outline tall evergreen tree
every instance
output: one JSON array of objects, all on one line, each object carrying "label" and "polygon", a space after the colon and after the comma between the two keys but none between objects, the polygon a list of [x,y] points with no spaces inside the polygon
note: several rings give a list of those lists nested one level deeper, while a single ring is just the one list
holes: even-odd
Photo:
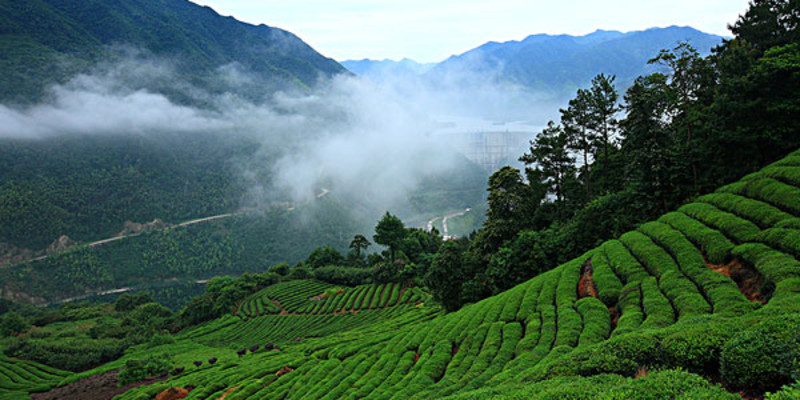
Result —
[{"label": "tall evergreen tree", "polygon": [[390,263],[394,263],[396,255],[396,251],[406,236],[406,230],[402,221],[397,217],[391,214],[387,211],[383,217],[378,223],[375,228],[376,234],[372,237],[376,244],[377,243],[389,247],[391,260]]},{"label": "tall evergreen tree", "polygon": [[608,189],[609,148],[614,145],[615,136],[618,128],[618,123],[616,115],[621,109],[618,103],[619,96],[614,86],[615,76],[607,76],[601,73],[592,79],[591,94],[591,102],[590,111],[592,119],[592,128],[595,133],[593,146],[595,151],[595,159],[597,159],[597,155],[602,149],[603,157],[603,191]]},{"label": "tall evergreen tree", "polygon": [[577,152],[583,156],[582,174],[584,179],[585,199],[587,203],[591,200],[592,196],[589,167],[590,169],[589,157],[592,151],[592,144],[595,138],[591,129],[592,125],[592,116],[590,110],[592,102],[592,96],[589,90],[579,89],[575,98],[569,101],[568,109],[560,109],[561,117],[561,122],[566,133],[568,149]]},{"label": "tall evergreen tree", "polygon": [[530,152],[523,155],[519,160],[527,165],[535,164],[536,168],[540,170],[542,179],[547,186],[548,192],[554,194],[558,203],[564,200],[564,185],[567,178],[574,174],[574,159],[567,150],[567,138],[566,134],[561,126],[549,121],[547,126],[534,140],[530,141]]},{"label": "tall evergreen tree", "polygon": [[664,65],[668,70],[669,82],[668,86],[670,98],[666,111],[677,138],[676,143],[680,144],[681,150],[690,170],[692,184],[694,192],[699,191],[696,149],[700,148],[695,131],[703,125],[699,120],[706,114],[705,105],[701,101],[701,94],[705,88],[709,88],[709,78],[711,72],[705,59],[700,56],[696,49],[687,42],[681,42],[674,48],[670,50],[663,50],[648,63]]}]

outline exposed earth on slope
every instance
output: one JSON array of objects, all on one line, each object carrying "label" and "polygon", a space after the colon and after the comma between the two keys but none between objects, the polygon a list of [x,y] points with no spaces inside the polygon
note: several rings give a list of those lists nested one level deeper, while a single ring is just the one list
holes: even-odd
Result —
[{"label": "exposed earth on slope", "polygon": [[108,372],[96,375],[76,381],[48,392],[32,394],[33,400],[62,400],[66,399],[75,400],[108,400],[135,387],[152,384],[167,379],[163,377],[154,378],[120,387],[118,385],[118,371],[110,371]]}]

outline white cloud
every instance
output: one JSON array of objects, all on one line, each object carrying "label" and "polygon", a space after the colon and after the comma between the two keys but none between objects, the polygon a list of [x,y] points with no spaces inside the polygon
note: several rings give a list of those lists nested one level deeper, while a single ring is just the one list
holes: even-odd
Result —
[{"label": "white cloud", "polygon": [[244,21],[279,27],[293,32],[324,54],[339,60],[369,58],[375,59],[408,57],[421,62],[436,62],[489,41],[519,40],[536,33],[584,35],[598,29],[611,29],[624,31],[639,30],[657,26],[686,25],[714,34],[729,35],[726,26],[747,10],[748,0],[577,0],[562,1],[528,0],[499,0],[490,2],[481,0],[442,0],[434,2],[423,0],[389,1],[344,0],[335,2],[316,0],[291,2],[272,0],[253,2],[249,0],[196,0],[198,4],[208,5],[224,15],[232,15]]}]

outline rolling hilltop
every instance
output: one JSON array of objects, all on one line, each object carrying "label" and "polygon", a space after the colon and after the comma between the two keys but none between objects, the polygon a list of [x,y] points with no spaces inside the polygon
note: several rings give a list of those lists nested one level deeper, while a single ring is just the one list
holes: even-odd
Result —
[{"label": "rolling hilltop", "polygon": [[[242,299],[235,312],[182,331],[165,343],[151,342],[131,349],[119,360],[76,375],[30,363],[10,361],[3,364],[5,396],[73,382],[58,391],[63,395],[91,382],[81,379],[122,367],[129,369],[140,360],[168,357],[171,374],[166,380],[126,391],[116,399],[148,399],[165,390],[189,392],[195,399],[227,399],[444,398],[578,398],[582,399],[661,398],[736,399],[738,390],[774,391],[798,376],[796,331],[800,328],[800,217],[800,151],[782,160],[627,233],[510,290],[445,315],[424,291],[393,284],[347,287],[309,280],[294,280],[269,285]],[[769,399],[795,399],[800,387],[787,387]],[[44,328],[56,335],[59,328]]]},{"label": "rolling hilltop", "polygon": [[[118,59],[125,60],[126,54],[144,52],[146,56],[168,58],[180,72],[180,77],[195,85],[212,93],[233,90],[256,99],[276,89],[307,88],[314,85],[319,78],[341,73],[345,70],[336,62],[319,54],[290,32],[263,25],[255,26],[240,22],[230,17],[222,17],[209,7],[202,7],[188,1],[160,0],[92,0],[88,1],[42,0],[24,1],[2,0],[0,4],[0,80],[0,101],[26,102],[40,98],[47,85],[62,81],[79,72],[84,72],[97,63]],[[256,78],[246,86],[228,85],[219,79],[220,67],[234,66]],[[180,100],[186,100],[187,93],[169,86],[172,82],[151,85],[148,89],[165,92]]]}]

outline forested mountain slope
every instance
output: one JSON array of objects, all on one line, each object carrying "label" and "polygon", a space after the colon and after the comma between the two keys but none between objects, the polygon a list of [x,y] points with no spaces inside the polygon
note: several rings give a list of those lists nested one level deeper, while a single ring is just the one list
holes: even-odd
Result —
[{"label": "forested mountain slope", "polygon": [[[292,33],[263,25],[255,26],[240,22],[230,17],[222,17],[211,9],[183,0],[92,0],[88,1],[50,0],[15,1],[3,0],[0,4],[0,88],[0,100],[26,102],[40,97],[47,85],[67,78],[98,62],[113,61],[125,54],[112,47],[125,47],[131,50],[148,52],[157,57],[169,58],[181,73],[182,78],[210,92],[229,90],[218,78],[220,66],[235,65],[259,78],[253,84],[237,89],[243,94],[260,99],[264,92],[282,88],[312,87],[319,78],[345,72],[338,63],[319,54]],[[155,87],[179,99],[187,94],[168,86]]]},{"label": "forested mountain slope", "polygon": [[[344,291],[314,300],[309,296],[330,287],[320,283],[292,283],[293,287],[269,287],[243,302],[238,316],[226,316],[180,333],[174,344],[131,350],[124,359],[135,359],[162,352],[217,355],[222,362],[176,371],[168,380],[128,391],[118,399],[146,399],[172,386],[191,388],[191,398],[215,399],[228,392],[227,399],[396,398],[503,398],[656,399],[680,398],[737,399],[735,392],[761,393],[778,390],[798,377],[797,356],[800,346],[795,333],[800,326],[800,151],[782,160],[627,233],[510,290],[445,315],[424,298],[386,285]],[[280,350],[257,350],[236,357],[235,350],[268,343],[279,344]],[[768,398],[787,400],[798,393],[796,385]]]}]

